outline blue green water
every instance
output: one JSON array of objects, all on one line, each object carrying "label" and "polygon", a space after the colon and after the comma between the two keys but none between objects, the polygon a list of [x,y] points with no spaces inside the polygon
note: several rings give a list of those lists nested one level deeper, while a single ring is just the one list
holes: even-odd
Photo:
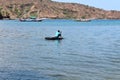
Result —
[{"label": "blue green water", "polygon": [[[20,22],[17,20],[1,20],[0,23],[0,80],[120,80],[120,20],[94,20],[90,22],[77,22],[73,20],[58,19],[52,20],[48,19],[50,20],[45,20],[41,22]],[[47,36],[54,36],[56,31],[58,30],[58,29],[62,31],[62,35],[64,39],[60,41],[48,41],[44,39]]]}]

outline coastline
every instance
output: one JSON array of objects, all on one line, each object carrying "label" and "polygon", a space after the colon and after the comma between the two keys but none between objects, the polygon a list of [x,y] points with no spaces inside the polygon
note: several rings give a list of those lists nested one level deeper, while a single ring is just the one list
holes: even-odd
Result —
[{"label": "coastline", "polygon": [[[93,7],[86,5],[74,3],[68,3],[56,2],[49,0],[43,0],[45,1],[41,0],[42,1],[38,0],[35,0],[35,2],[31,1],[33,0],[27,1],[29,0],[24,0],[24,4],[22,1],[17,0],[13,0],[13,2],[11,2],[8,0],[6,0],[7,5],[5,4],[0,4],[0,19],[6,18],[10,19],[27,18],[28,18],[32,16],[39,18],[53,18],[58,19],[56,18],[62,19],[60,18],[65,19],[93,19],[91,18],[96,19],[120,19],[120,11],[110,10],[105,10]],[[5,3],[4,1],[0,2],[1,3]]]}]

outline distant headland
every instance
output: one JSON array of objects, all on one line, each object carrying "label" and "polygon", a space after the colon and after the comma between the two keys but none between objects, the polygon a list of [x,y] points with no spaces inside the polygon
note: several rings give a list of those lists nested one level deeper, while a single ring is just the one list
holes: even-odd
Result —
[{"label": "distant headland", "polygon": [[80,4],[74,3],[67,3],[57,2],[50,0],[0,0],[0,19],[4,19],[5,18],[10,19],[27,18],[31,17],[44,18],[57,18],[74,19],[120,19],[120,11],[117,11],[113,10],[109,11],[93,7],[91,7],[87,5]]}]

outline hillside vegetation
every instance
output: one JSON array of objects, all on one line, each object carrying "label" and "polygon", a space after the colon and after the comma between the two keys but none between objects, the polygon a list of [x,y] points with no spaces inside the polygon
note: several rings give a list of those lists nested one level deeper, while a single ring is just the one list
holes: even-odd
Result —
[{"label": "hillside vegetation", "polygon": [[23,18],[27,18],[31,16],[37,17],[40,18],[64,18],[81,19],[81,18],[84,19],[90,18],[97,19],[120,19],[120,11],[107,11],[102,9],[96,8],[81,4],[73,3],[64,3],[56,2],[49,0],[0,0],[0,19],[7,18],[12,19]]}]

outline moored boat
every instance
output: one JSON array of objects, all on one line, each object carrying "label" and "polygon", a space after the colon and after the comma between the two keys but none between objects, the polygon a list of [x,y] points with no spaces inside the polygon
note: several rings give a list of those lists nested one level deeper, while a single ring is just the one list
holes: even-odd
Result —
[{"label": "moored boat", "polygon": [[90,22],[92,20],[90,19],[78,19],[75,21],[84,22]]},{"label": "moored boat", "polygon": [[43,20],[41,19],[20,19],[21,22],[41,22]]}]

